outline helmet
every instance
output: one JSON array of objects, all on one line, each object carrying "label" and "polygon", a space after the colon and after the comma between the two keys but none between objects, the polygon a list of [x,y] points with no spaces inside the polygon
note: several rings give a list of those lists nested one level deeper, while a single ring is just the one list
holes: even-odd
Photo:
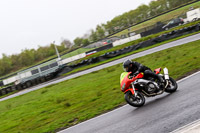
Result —
[{"label": "helmet", "polygon": [[123,62],[123,67],[124,71],[129,72],[130,70],[132,61],[131,60],[127,60]]}]

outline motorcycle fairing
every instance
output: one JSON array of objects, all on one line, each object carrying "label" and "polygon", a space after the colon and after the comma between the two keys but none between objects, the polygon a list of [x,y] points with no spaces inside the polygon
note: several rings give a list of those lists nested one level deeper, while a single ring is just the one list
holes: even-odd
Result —
[{"label": "motorcycle fairing", "polygon": [[134,89],[133,88],[129,88],[132,82],[139,78],[143,78],[143,74],[141,73],[140,73],[135,77],[134,77],[131,79],[129,79],[129,75],[132,73],[130,72],[126,74],[127,75],[123,77],[125,78],[121,79],[121,91],[125,93],[128,91],[131,91],[134,95]]},{"label": "motorcycle fairing", "polygon": [[132,82],[136,80],[136,78],[130,79],[128,78],[131,73],[130,71],[128,74],[127,72],[127,75],[122,79],[121,80],[121,91],[123,91],[123,92],[127,90],[131,84]]},{"label": "motorcycle fairing", "polygon": [[153,71],[157,74],[159,74],[160,73],[162,69],[160,68],[158,68]]}]

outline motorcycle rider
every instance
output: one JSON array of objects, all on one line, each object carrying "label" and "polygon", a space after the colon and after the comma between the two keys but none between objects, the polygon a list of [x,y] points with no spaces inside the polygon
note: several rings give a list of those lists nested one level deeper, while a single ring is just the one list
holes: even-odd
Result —
[{"label": "motorcycle rider", "polygon": [[129,60],[126,60],[125,62],[124,60],[123,67],[126,72],[132,72],[131,76],[135,76],[142,72],[144,75],[144,79],[148,79],[148,77],[152,77],[158,80],[159,80],[159,87],[162,88],[164,87],[164,80],[158,75],[153,72],[152,71],[151,69],[137,62]]}]

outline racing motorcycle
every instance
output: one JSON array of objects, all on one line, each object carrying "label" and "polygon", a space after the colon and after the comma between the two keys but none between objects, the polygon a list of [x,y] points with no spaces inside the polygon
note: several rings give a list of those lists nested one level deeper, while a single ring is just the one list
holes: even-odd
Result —
[{"label": "racing motorcycle", "polygon": [[[143,79],[144,75],[141,73],[130,79],[130,76],[131,72],[127,73],[125,71],[126,75],[121,82],[121,91],[124,92],[125,96],[125,99],[128,104],[135,107],[140,107],[144,105],[145,103],[145,97],[151,97],[165,93],[163,92],[171,93],[175,92],[177,90],[178,86],[175,80],[169,76],[167,67],[163,69],[164,73],[165,74],[162,74],[160,73],[162,69],[163,68],[158,68],[154,70],[154,72],[163,78],[164,82],[163,84],[164,84],[162,88],[160,87],[159,86],[159,82],[155,79],[151,77],[148,78],[150,79]],[[122,78],[123,72],[121,75],[121,79]]]}]

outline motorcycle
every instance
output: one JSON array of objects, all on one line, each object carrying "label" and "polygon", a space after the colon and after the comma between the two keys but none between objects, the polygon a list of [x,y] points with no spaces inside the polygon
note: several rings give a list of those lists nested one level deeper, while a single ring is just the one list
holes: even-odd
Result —
[{"label": "motorcycle", "polygon": [[140,107],[144,105],[145,103],[145,97],[152,97],[154,96],[163,94],[164,92],[171,93],[175,92],[177,90],[178,86],[175,80],[169,76],[167,67],[163,69],[164,73],[165,74],[162,74],[160,73],[162,69],[163,68],[158,68],[154,70],[154,72],[163,78],[164,83],[162,89],[159,85],[159,82],[155,79],[151,77],[148,78],[150,79],[143,79],[144,76],[143,73],[140,73],[134,77],[130,79],[130,76],[131,72],[127,73],[125,72],[121,74],[121,78],[119,79],[122,79],[122,75],[125,75],[121,81],[121,90],[125,95],[125,101],[130,105],[136,107]]}]

